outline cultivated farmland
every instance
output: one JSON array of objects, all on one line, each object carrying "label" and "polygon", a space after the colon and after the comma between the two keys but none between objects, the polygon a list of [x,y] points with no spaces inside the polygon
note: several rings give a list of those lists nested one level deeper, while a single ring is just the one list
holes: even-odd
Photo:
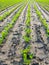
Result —
[{"label": "cultivated farmland", "polygon": [[27,1],[23,0],[0,0],[0,65],[49,65],[49,0],[25,0]]}]

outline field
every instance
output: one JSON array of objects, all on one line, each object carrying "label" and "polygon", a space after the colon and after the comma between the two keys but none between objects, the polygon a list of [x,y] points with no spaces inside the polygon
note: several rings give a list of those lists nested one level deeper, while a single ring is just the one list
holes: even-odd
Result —
[{"label": "field", "polygon": [[15,4],[22,2],[22,0],[14,0],[16,1],[12,0],[0,0],[0,11],[4,10],[5,9],[14,5]]},{"label": "field", "polygon": [[49,0],[25,0],[27,1],[23,0],[0,0],[0,65],[49,65]]}]

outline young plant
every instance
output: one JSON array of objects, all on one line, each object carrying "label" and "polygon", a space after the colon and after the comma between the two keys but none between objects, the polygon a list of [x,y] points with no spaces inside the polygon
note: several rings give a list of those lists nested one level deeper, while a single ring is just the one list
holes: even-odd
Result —
[{"label": "young plant", "polygon": [[0,35],[0,44],[2,44],[3,40],[3,38],[1,34]]},{"label": "young plant", "polygon": [[27,28],[25,29],[26,35],[30,35],[31,32],[30,28]]},{"label": "young plant", "polygon": [[46,30],[48,27],[48,25],[45,19],[43,19],[42,22]]},{"label": "young plant", "polygon": [[2,34],[3,39],[7,36],[8,32],[5,30],[3,30],[1,34]]},{"label": "young plant", "polygon": [[46,30],[47,36],[48,38],[49,36],[49,29]]},{"label": "young plant", "polygon": [[0,21],[4,21],[2,20],[3,18],[1,15],[0,17]]},{"label": "young plant", "polygon": [[23,36],[25,37],[23,37],[25,42],[28,43],[29,43],[31,38],[26,35]]},{"label": "young plant", "polygon": [[27,48],[22,51],[22,55],[23,61],[25,65],[29,65],[31,61],[32,58],[33,60],[33,54],[30,53],[30,46],[27,47]]},{"label": "young plant", "polygon": [[28,17],[26,21],[26,26],[28,26],[29,28],[30,24],[30,19]]},{"label": "young plant", "polygon": [[[8,32],[13,26],[17,19],[16,17],[20,17],[19,16],[21,13],[25,5],[24,3],[24,5],[18,12],[13,18],[11,23],[7,24],[6,28],[5,26],[4,29],[1,33],[2,38],[1,36],[0,39],[0,43],[1,45],[4,39],[5,39],[8,34]],[[15,20],[14,18],[15,16]],[[18,15],[18,13],[19,13],[19,14]],[[14,19],[14,20],[13,21],[13,19]]]}]

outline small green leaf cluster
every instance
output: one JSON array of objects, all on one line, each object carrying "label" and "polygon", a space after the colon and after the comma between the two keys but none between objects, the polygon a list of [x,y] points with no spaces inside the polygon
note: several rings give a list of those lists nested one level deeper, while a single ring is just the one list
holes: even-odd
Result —
[{"label": "small green leaf cluster", "polygon": [[29,65],[31,61],[32,58],[33,60],[33,55],[34,54],[30,53],[30,46],[27,47],[27,48],[22,51],[22,55],[23,59],[25,65]]}]

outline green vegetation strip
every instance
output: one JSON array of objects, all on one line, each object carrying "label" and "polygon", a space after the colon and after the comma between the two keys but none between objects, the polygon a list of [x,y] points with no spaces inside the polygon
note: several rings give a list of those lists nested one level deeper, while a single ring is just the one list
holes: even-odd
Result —
[{"label": "green vegetation strip", "polygon": [[[25,23],[26,24],[25,33],[24,37],[23,37],[26,44],[29,44],[31,39],[30,34],[31,33],[30,26],[30,5],[28,5],[27,15],[27,19]],[[30,45],[28,45],[28,47],[23,50],[22,51],[23,64],[28,65],[31,63],[31,59],[33,58],[33,54],[30,53]]]},{"label": "green vegetation strip", "polygon": [[30,29],[30,6],[28,5],[27,17],[27,19],[25,23],[26,25],[25,32],[24,39],[26,43],[29,43],[31,38],[30,37],[31,30]]},{"label": "green vegetation strip", "polygon": [[22,8],[21,6],[21,8],[15,16],[13,17],[12,22],[7,25],[1,33],[0,36],[0,44],[2,44],[2,43],[8,34],[10,30],[14,25],[16,22],[16,21],[20,15],[22,11],[25,6],[24,4]]},{"label": "green vegetation strip", "polygon": [[31,59],[33,59],[33,55],[34,54],[30,53],[30,48],[32,47],[28,46],[26,49],[22,50],[22,57],[24,62],[23,63],[23,64],[28,65],[31,63]]},{"label": "green vegetation strip", "polygon": [[49,26],[46,21],[46,19],[42,18],[42,14],[41,13],[38,9],[36,5],[35,4],[34,9],[35,9],[38,16],[38,17],[42,23],[46,31],[47,38],[48,36],[49,38]]},{"label": "green vegetation strip", "polygon": [[9,11],[4,13],[1,17],[0,15],[0,21],[2,21],[8,16],[16,9],[21,5],[19,3],[18,5]]}]

